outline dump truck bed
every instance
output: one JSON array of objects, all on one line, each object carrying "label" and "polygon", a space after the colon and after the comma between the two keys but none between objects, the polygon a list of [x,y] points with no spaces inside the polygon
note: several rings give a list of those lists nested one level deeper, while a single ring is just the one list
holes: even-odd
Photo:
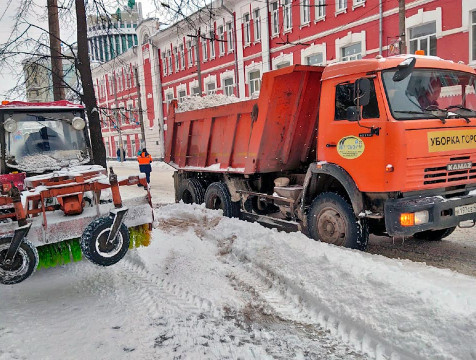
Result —
[{"label": "dump truck bed", "polygon": [[301,164],[310,162],[316,146],[315,142],[316,136],[321,84],[322,67],[296,65],[264,74],[259,98],[236,103],[179,113],[175,112],[176,101],[169,108],[167,127],[165,161],[179,170],[220,172],[252,174],[291,170],[298,168]]}]

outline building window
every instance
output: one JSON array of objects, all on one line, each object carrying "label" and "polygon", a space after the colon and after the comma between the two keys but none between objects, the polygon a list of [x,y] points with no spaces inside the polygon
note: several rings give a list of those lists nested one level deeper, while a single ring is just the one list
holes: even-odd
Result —
[{"label": "building window", "polygon": [[172,61],[171,50],[169,50],[171,49],[167,50],[167,58],[168,70],[168,74],[171,74],[173,70],[172,69]]},{"label": "building window", "polygon": [[211,95],[216,93],[216,86],[214,82],[212,82],[207,84],[207,95]]},{"label": "building window", "polygon": [[162,61],[163,71],[163,75],[166,76],[167,74],[167,62],[166,53],[164,52],[162,52]]},{"label": "building window", "polygon": [[292,28],[292,9],[291,11],[292,1],[290,0],[284,0],[283,7],[283,15],[284,29],[285,31],[293,29]]},{"label": "building window", "polygon": [[261,24],[260,9],[258,8],[253,11],[254,31],[254,40],[255,42],[259,42],[261,39]]},{"label": "building window", "polygon": [[251,71],[249,74],[249,82],[250,96],[256,93],[259,93],[261,81],[260,76],[260,71],[258,70],[254,70],[256,71]]},{"label": "building window", "polygon": [[336,0],[336,12],[342,12],[346,10],[347,8],[347,0]]},{"label": "building window", "polygon": [[227,28],[227,36],[228,50],[229,52],[234,50],[234,37],[232,24],[233,23],[229,22],[226,24]]},{"label": "building window", "polygon": [[282,62],[276,65],[276,69],[280,69],[285,67],[290,66],[290,62],[288,61],[284,61],[286,62]]},{"label": "building window", "polygon": [[184,68],[185,70],[185,59],[184,50],[184,46],[185,45],[181,44],[179,46],[179,54],[181,66],[182,71]]},{"label": "building window", "polygon": [[414,27],[409,29],[410,45],[410,53],[414,53],[418,50],[424,50],[426,55],[431,55],[436,56],[436,22],[433,22]]},{"label": "building window", "polygon": [[167,109],[173,99],[174,96],[172,92],[170,92],[166,94],[166,97]]},{"label": "building window", "polygon": [[184,101],[186,96],[186,90],[182,90],[178,92],[179,96],[179,101],[180,103]]},{"label": "building window", "polygon": [[138,149],[136,149],[136,144],[135,140],[131,140],[131,149],[132,155],[131,155],[132,157],[136,156]]},{"label": "building window", "polygon": [[203,61],[207,61],[208,57],[208,53],[207,40],[203,38],[201,39],[202,47],[202,53]]},{"label": "building window", "polygon": [[232,77],[228,77],[230,78],[225,78],[223,81],[223,86],[225,95],[230,96],[234,95],[234,81]]},{"label": "building window", "polygon": [[301,0],[301,25],[304,25],[309,23],[310,21],[310,1],[308,0]]},{"label": "building window", "polygon": [[219,26],[218,29],[218,33],[219,47],[220,55],[223,55],[225,52],[225,45],[224,34],[224,30],[223,26]]},{"label": "building window", "polygon": [[200,89],[197,85],[196,87],[192,87],[192,95],[195,96],[199,96],[200,94]]},{"label": "building window", "polygon": [[272,19],[272,34],[275,35],[279,34],[279,8],[277,0],[276,2],[271,3]]},{"label": "building window", "polygon": [[187,43],[188,57],[188,63],[189,67],[193,66],[193,49],[192,42],[190,39]]},{"label": "building window", "polygon": [[473,11],[471,15],[472,22],[471,25],[471,36],[472,34],[471,45],[472,49],[471,50],[471,59],[472,61],[476,61],[476,11]]},{"label": "building window", "polygon": [[361,5],[365,4],[365,0],[353,0],[353,6],[354,8]]},{"label": "building window", "polygon": [[341,48],[341,60],[343,61],[347,61],[361,59],[362,57],[362,47],[360,42],[344,47]]},{"label": "building window", "polygon": [[174,47],[173,50],[175,62],[175,72],[179,71],[179,63],[178,48],[176,47]]},{"label": "building window", "polygon": [[323,65],[323,54],[321,53],[316,53],[305,57],[305,64],[308,65]]},{"label": "building window", "polygon": [[210,31],[209,35],[210,41],[210,57],[211,59],[215,58],[215,35],[214,31]]},{"label": "building window", "polygon": [[244,41],[245,45],[249,44],[250,42],[250,17],[249,13],[247,13],[243,15],[244,33]]},{"label": "building window", "polygon": [[316,0],[316,20],[319,20],[324,18],[325,16],[325,8],[326,10],[325,0]]}]

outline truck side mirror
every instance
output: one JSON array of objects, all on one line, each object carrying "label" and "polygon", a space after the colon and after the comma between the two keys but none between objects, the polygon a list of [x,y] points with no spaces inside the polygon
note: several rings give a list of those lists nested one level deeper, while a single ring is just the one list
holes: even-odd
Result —
[{"label": "truck side mirror", "polygon": [[349,106],[346,111],[346,119],[349,121],[359,121],[360,119],[360,108],[356,106]]},{"label": "truck side mirror", "polygon": [[355,82],[354,87],[354,103],[357,107],[362,106],[367,106],[370,100],[370,81],[369,79],[364,77],[365,78],[360,78]]}]

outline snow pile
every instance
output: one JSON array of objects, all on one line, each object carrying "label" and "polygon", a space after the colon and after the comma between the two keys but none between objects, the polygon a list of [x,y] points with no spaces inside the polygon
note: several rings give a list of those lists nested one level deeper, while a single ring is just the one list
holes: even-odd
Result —
[{"label": "snow pile", "polygon": [[235,103],[240,101],[240,99],[234,96],[229,96],[221,94],[214,94],[201,97],[199,96],[194,96],[186,97],[184,101],[179,104],[177,110],[176,108],[176,113],[179,113],[194,110],[208,108],[228,104]]},{"label": "snow pile", "polygon": [[[389,259],[385,257],[341,248],[314,241],[299,233],[287,234],[235,219],[221,218],[220,211],[209,211],[200,206],[177,204],[161,207],[157,213],[158,229],[164,232],[175,231],[174,245],[179,253],[191,235],[191,229],[216,252],[231,253],[238,263],[251,263],[274,284],[281,286],[281,292],[287,293],[291,299],[297,299],[294,305],[314,317],[318,323],[360,351],[377,358],[472,359],[476,358],[476,301],[476,279],[447,270],[433,268],[421,263]],[[201,295],[216,301],[228,301],[214,285],[199,286],[206,280],[199,269],[192,269],[184,276],[189,278],[190,289],[198,288],[207,290]],[[146,258],[158,255],[144,252],[140,254]],[[198,254],[203,261],[208,261],[204,255]]]}]

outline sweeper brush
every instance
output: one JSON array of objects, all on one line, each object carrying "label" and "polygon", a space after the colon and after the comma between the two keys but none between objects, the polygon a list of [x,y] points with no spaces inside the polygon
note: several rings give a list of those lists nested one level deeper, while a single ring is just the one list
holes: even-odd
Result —
[{"label": "sweeper brush", "polygon": [[[67,264],[71,262],[78,262],[83,260],[83,256],[80,243],[80,238],[76,238],[56,243],[39,246],[37,249],[39,259],[37,269],[45,269]],[[148,225],[140,225],[128,229],[130,234],[129,249],[141,247],[146,247],[150,245],[151,232]]]}]

